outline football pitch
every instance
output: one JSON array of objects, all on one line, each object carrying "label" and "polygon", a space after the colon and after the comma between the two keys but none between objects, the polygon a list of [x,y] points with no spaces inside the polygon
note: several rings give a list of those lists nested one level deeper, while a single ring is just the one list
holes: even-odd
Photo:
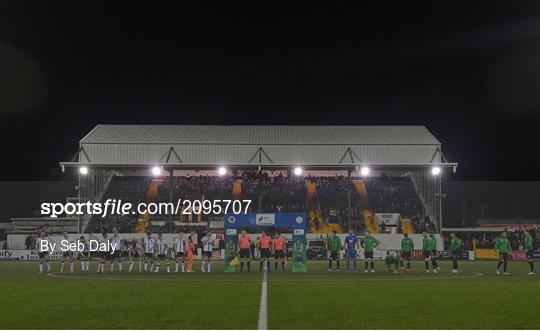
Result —
[{"label": "football pitch", "polygon": [[[383,262],[376,261],[377,274],[346,273],[343,260],[340,273],[326,273],[327,262],[308,262],[308,273],[270,272],[267,279],[267,301],[263,304],[261,297],[263,278],[255,261],[251,273],[223,273],[223,263],[213,263],[215,271],[211,274],[202,273],[198,263],[193,274],[163,272],[163,265],[160,274],[139,273],[137,263],[133,272],[96,274],[97,263],[92,261],[90,273],[80,274],[78,262],[75,274],[58,275],[59,262],[52,262],[53,274],[37,274],[37,262],[0,262],[0,329],[257,329],[260,318],[266,319],[268,329],[526,329],[540,329],[540,275],[527,275],[528,265],[524,262],[509,262],[510,276],[495,275],[496,262],[461,262],[461,274],[451,274],[451,262],[441,261],[442,274],[422,274],[423,262],[414,262],[412,274],[390,274],[384,271]],[[361,272],[364,266],[362,260],[359,264]]]}]

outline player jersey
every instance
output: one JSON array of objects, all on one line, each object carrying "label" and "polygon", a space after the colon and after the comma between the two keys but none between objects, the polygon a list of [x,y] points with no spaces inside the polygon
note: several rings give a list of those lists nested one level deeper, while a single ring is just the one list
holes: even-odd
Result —
[{"label": "player jersey", "polygon": [[423,239],[423,243],[422,241],[423,245],[422,250],[425,251],[429,251],[430,249],[430,237],[428,236],[424,236]]},{"label": "player jersey", "polygon": [[407,238],[403,238],[401,242],[401,250],[404,252],[411,252],[414,248],[414,243],[412,239],[408,237]]},{"label": "player jersey", "polygon": [[[37,249],[39,252],[45,252],[50,250],[50,240],[47,235],[43,237],[39,237],[36,239],[36,243]],[[42,245],[44,249],[43,250],[41,249]]]},{"label": "player jersey", "polygon": [[337,251],[341,250],[342,247],[340,238],[336,235],[332,235],[330,238],[328,245],[329,250],[332,251]]},{"label": "player jersey", "polygon": [[109,239],[105,237],[103,237],[99,239],[100,246],[104,246],[101,244],[104,244],[108,251],[109,245]]},{"label": "player jersey", "polygon": [[390,254],[385,257],[385,261],[386,265],[388,265],[393,264],[397,266],[397,264],[399,261],[398,257],[393,255],[390,255]]},{"label": "player jersey", "polygon": [[153,254],[154,252],[155,247],[156,243],[156,239],[154,238],[146,238],[145,241],[145,253],[149,254]]},{"label": "player jersey", "polygon": [[268,236],[262,236],[260,239],[260,244],[259,244],[261,249],[266,249],[270,248],[270,237]]},{"label": "player jersey", "polygon": [[430,239],[429,244],[429,250],[434,251],[432,250],[437,250],[437,240],[435,236],[430,236],[429,239]]},{"label": "player jersey", "polygon": [[206,252],[212,252],[213,248],[212,236],[204,236],[201,240],[201,241],[203,245],[203,251]]},{"label": "player jersey", "polygon": [[284,250],[285,246],[285,239],[281,236],[280,236],[273,240],[273,243],[274,249],[279,251]]},{"label": "player jersey", "polygon": [[66,235],[68,236],[63,236],[61,242],[62,243],[65,245],[69,245],[69,244],[73,243],[73,241],[71,237],[72,236]]},{"label": "player jersey", "polygon": [[132,243],[129,248],[129,252],[132,254],[140,254],[141,250],[141,247],[139,243]]},{"label": "player jersey", "polygon": [[525,233],[524,236],[524,249],[527,251],[532,251],[533,249],[533,242],[534,242],[533,238],[529,233]]},{"label": "player jersey", "polygon": [[243,236],[240,236],[239,241],[239,245],[240,249],[249,249],[250,245],[250,237],[247,235]]},{"label": "player jersey", "polygon": [[179,253],[185,253],[185,240],[183,237],[177,236],[179,237],[175,237],[173,241],[174,241],[174,247],[176,252]]},{"label": "player jersey", "polygon": [[373,237],[369,235],[367,235],[364,239],[363,243],[363,247],[366,252],[372,252],[378,245],[379,244],[377,240]]},{"label": "player jersey", "polygon": [[113,248],[115,251],[119,251],[121,248],[121,237],[118,235],[113,235],[110,239],[111,244],[114,245],[114,248]]},{"label": "player jersey", "polygon": [[163,238],[159,238],[157,239],[156,240],[156,245],[158,253],[158,254],[163,255],[161,254],[166,254],[167,248],[167,241]]},{"label": "player jersey", "polygon": [[81,241],[82,244],[83,242],[83,247],[82,252],[86,253],[90,252],[90,246],[88,241],[84,241],[84,242]]},{"label": "player jersey", "polygon": [[345,239],[345,245],[347,250],[351,251],[356,250],[356,246],[358,241],[357,237],[354,235],[348,235]]},{"label": "player jersey", "polygon": [[502,253],[508,253],[511,249],[511,247],[509,241],[507,237],[504,237],[500,236],[502,237],[497,237],[497,239],[495,241],[495,250],[497,250]]},{"label": "player jersey", "polygon": [[458,251],[461,246],[461,244],[462,244],[460,239],[454,236],[455,237],[452,237],[450,242],[451,250],[456,251],[457,249]]}]

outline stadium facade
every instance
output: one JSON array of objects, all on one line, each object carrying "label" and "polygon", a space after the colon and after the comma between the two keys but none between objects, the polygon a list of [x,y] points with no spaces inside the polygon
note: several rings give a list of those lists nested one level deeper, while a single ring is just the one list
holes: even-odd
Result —
[{"label": "stadium facade", "polygon": [[425,126],[247,126],[228,125],[210,126],[187,125],[98,125],[79,141],[78,151],[70,162],[60,162],[63,171],[72,168],[85,168],[88,172],[83,175],[79,172],[79,197],[85,201],[99,201],[112,177],[126,171],[149,171],[153,167],[159,167],[172,178],[176,170],[216,170],[219,166],[232,170],[278,170],[291,171],[297,166],[306,171],[334,170],[346,171],[348,175],[358,174],[361,167],[368,167],[374,171],[393,171],[410,175],[426,209],[438,227],[442,229],[441,190],[442,175],[434,176],[432,172],[434,168],[456,171],[457,163],[448,162],[444,156],[441,144]]}]

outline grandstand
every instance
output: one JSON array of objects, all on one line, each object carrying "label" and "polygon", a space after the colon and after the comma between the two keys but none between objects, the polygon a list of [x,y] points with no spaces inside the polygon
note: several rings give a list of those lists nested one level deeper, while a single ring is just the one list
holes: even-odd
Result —
[{"label": "grandstand", "polygon": [[[311,233],[342,232],[349,228],[361,230],[368,228],[378,233],[382,213],[400,214],[397,231],[417,232],[441,229],[441,177],[437,171],[448,169],[455,171],[457,163],[448,163],[442,152],[441,144],[424,126],[202,126],[180,125],[99,125],[80,140],[78,151],[72,162],[60,162],[63,171],[77,170],[82,201],[105,201],[112,197],[131,202],[171,202],[180,199],[252,199],[251,212],[306,212],[309,216]],[[81,232],[97,232],[115,227],[121,228],[122,232],[143,232],[148,229],[170,232],[191,224],[205,224],[222,219],[222,215],[130,215],[103,218],[84,215],[81,219]]]}]

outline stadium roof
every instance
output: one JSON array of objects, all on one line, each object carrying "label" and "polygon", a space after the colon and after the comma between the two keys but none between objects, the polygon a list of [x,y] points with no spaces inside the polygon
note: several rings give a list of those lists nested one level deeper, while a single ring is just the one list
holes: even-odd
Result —
[{"label": "stadium roof", "polygon": [[80,141],[81,144],[217,144],[284,144],[288,145],[303,144],[348,144],[359,145],[382,144],[405,145],[409,144],[420,145],[440,145],[439,141],[423,126],[267,126],[219,126],[167,125],[97,125],[91,132]]},{"label": "stadium roof", "polygon": [[395,166],[431,166],[436,164],[456,167],[456,163],[447,163],[441,152],[441,144],[425,126],[270,126],[184,125],[98,125],[80,141],[79,151],[73,161],[79,162],[61,162],[61,166],[85,165],[107,167],[131,167],[155,165],[165,165],[176,168],[213,168],[219,165],[232,166],[263,166],[267,167],[298,166],[317,168],[338,168],[365,165],[386,167]]}]

